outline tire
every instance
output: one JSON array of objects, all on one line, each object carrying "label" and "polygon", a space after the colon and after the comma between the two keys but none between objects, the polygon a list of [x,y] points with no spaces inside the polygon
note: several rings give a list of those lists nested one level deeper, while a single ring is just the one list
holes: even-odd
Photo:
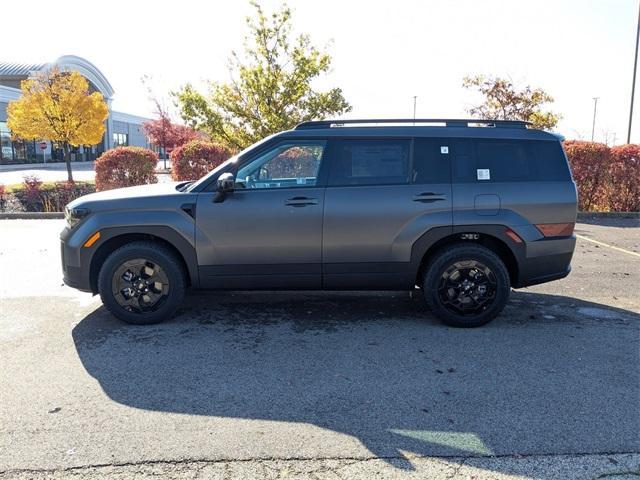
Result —
[{"label": "tire", "polygon": [[502,260],[491,250],[481,245],[472,243],[456,243],[437,252],[426,266],[423,281],[423,291],[425,299],[432,312],[442,321],[449,326],[466,328],[482,326],[494,319],[503,309],[508,300],[510,292],[510,280],[508,272]]},{"label": "tire", "polygon": [[181,262],[170,249],[160,244],[148,241],[137,241],[122,246],[110,254],[101,267],[98,277],[98,289],[102,302],[111,314],[124,322],[141,325],[155,324],[171,318],[184,299],[186,284],[185,273]]}]

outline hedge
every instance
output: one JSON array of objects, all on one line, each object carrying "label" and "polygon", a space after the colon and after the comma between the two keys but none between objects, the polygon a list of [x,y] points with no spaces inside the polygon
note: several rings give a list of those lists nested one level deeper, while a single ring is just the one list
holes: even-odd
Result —
[{"label": "hedge", "polygon": [[565,141],[564,146],[578,190],[578,207],[580,211],[640,211],[640,145],[624,145],[611,148],[602,143],[582,141]]},{"label": "hedge", "polygon": [[67,204],[79,197],[95,192],[95,184],[87,182],[69,182],[65,181],[55,182],[43,182],[36,176],[25,176],[22,184],[14,186],[10,192],[5,191],[0,197],[0,210],[4,210],[5,204],[10,195],[17,199],[22,208],[27,212],[62,212]]}]

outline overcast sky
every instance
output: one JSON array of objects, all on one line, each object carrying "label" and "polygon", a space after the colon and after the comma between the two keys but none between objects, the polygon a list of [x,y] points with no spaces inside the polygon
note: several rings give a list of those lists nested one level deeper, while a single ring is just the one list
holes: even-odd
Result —
[{"label": "overcast sky", "polygon": [[[517,82],[544,88],[557,99],[552,108],[564,116],[557,130],[570,138],[590,139],[594,97],[599,97],[595,140],[621,143],[626,138],[639,0],[405,0],[328,0],[318,1],[290,0],[296,32],[308,32],[317,46],[327,46],[334,60],[331,74],[320,82],[322,86],[340,86],[353,109],[349,117],[405,117],[413,115],[413,95],[417,95],[418,117],[461,117],[476,98],[460,86],[464,75],[480,73],[507,76]],[[153,108],[139,79],[150,74],[159,93],[164,93],[187,82],[203,85],[206,80],[227,81],[227,59],[231,50],[241,48],[246,29],[244,17],[252,11],[246,0],[206,1],[110,0],[106,2],[59,0],[5,1],[0,8],[2,40],[0,61],[49,62],[64,54],[84,56],[102,71],[115,89],[114,110],[150,116]],[[636,112],[631,141],[640,142],[640,91],[636,98]],[[282,2],[263,0],[265,10],[277,8]]]}]

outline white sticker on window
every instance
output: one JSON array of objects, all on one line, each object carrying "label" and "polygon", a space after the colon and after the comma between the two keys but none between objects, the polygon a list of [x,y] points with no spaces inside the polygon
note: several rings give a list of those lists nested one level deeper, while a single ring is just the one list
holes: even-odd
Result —
[{"label": "white sticker on window", "polygon": [[447,154],[449,153],[448,146],[441,146],[440,149],[441,150],[441,154]]},{"label": "white sticker on window", "polygon": [[298,177],[296,180],[298,185],[305,185],[307,179],[304,177]]},{"label": "white sticker on window", "polygon": [[490,169],[477,169],[477,179],[480,180],[490,180]]}]

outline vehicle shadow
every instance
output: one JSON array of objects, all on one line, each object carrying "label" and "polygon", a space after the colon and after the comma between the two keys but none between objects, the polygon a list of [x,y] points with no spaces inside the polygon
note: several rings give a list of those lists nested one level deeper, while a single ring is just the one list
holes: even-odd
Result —
[{"label": "vehicle shadow", "polygon": [[[156,326],[138,327],[118,323],[102,306],[83,319],[73,330],[73,340],[82,363],[113,401],[144,410],[233,418],[307,423],[355,437],[373,454],[402,469],[413,469],[406,452],[431,456],[474,456],[516,454],[623,452],[638,450],[640,421],[636,407],[640,397],[638,347],[639,314],[566,297],[515,291],[502,317],[481,329],[453,329],[440,324],[424,308],[422,300],[394,293],[239,293],[191,294],[176,320]],[[312,447],[323,457],[322,443]]]}]

